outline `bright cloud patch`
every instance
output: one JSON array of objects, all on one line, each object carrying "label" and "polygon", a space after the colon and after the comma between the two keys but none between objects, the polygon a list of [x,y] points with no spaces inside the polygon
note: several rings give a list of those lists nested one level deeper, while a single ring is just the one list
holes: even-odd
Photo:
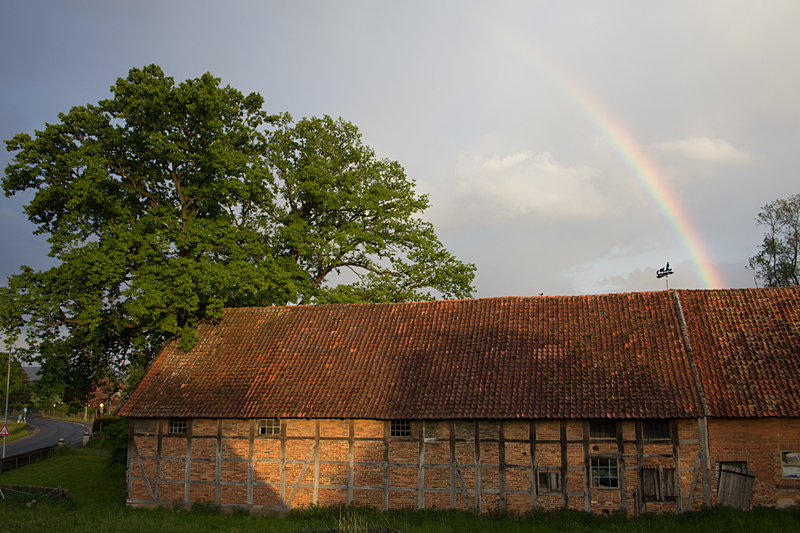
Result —
[{"label": "bright cloud patch", "polygon": [[528,151],[522,151],[504,158],[494,157],[488,159],[475,154],[462,154],[456,166],[456,175],[461,193],[479,197],[483,207],[492,209],[495,215],[506,218],[532,213],[547,218],[597,218],[607,210],[608,204],[595,187],[599,171],[585,166],[567,167],[558,164],[549,153],[535,154]]},{"label": "bright cloud patch", "polygon": [[662,153],[679,155],[687,158],[716,163],[742,163],[751,160],[751,154],[747,151],[738,149],[723,139],[702,136],[673,141],[654,143],[650,147]]}]

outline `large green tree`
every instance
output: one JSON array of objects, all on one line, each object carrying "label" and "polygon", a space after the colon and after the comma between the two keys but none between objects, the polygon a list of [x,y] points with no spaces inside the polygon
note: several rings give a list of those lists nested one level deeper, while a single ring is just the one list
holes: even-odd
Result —
[{"label": "large green tree", "polygon": [[[418,217],[428,205],[396,162],[377,159],[352,124],[327,117],[293,122],[288,114],[268,115],[260,94],[245,95],[208,74],[177,84],[153,64],[117,80],[110,99],[72,109],[32,135],[21,132],[6,143],[15,156],[2,181],[6,196],[33,190],[33,200],[24,208],[40,234],[47,234],[57,266],[41,272],[24,266],[0,290],[0,320],[8,338],[25,331],[27,347],[20,351],[26,359],[41,362],[44,385],[58,390],[68,400],[83,401],[98,381],[110,374],[141,372],[165,340],[177,335],[186,350],[195,343],[195,325],[205,317],[218,317],[224,307],[363,301],[396,301],[470,296],[475,266],[459,262],[442,247],[431,226]],[[336,274],[346,269],[356,274],[347,285]]]},{"label": "large green tree", "polygon": [[765,235],[758,254],[749,259],[749,268],[753,269],[757,278],[761,280],[766,287],[793,286],[800,285],[800,211],[800,194],[784,199],[778,199],[766,205],[756,219],[756,223],[766,228]]}]

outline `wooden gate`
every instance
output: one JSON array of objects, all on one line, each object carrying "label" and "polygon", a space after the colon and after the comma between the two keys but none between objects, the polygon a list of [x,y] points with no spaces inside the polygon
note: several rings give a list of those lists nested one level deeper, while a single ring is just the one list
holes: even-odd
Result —
[{"label": "wooden gate", "polygon": [[753,471],[728,465],[722,465],[721,468],[717,502],[718,505],[728,506],[738,508],[744,510],[750,510],[750,504],[755,477]]}]

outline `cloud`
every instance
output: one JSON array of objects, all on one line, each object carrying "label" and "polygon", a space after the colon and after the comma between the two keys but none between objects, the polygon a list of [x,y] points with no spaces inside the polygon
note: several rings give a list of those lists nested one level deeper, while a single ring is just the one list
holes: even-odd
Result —
[{"label": "cloud", "polygon": [[708,162],[733,164],[749,162],[752,158],[751,154],[747,151],[738,149],[722,139],[703,136],[665,142],[659,142],[651,144],[652,149],[665,154],[682,156],[686,158]]},{"label": "cloud", "polygon": [[549,153],[535,154],[528,151],[521,151],[503,158],[496,156],[489,158],[472,153],[462,153],[456,165],[455,173],[458,183],[458,192],[465,196],[478,199],[481,210],[495,218],[508,219],[530,214],[549,219],[573,218],[584,219],[598,218],[609,210],[609,204],[597,189],[600,172],[587,166],[565,167],[556,162]]}]

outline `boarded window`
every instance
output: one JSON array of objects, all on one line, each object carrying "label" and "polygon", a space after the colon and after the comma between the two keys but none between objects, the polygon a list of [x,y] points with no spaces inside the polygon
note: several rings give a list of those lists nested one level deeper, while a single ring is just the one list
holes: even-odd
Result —
[{"label": "boarded window", "polygon": [[669,420],[642,420],[643,439],[654,440],[670,439],[670,435]]},{"label": "boarded window", "polygon": [[589,421],[589,431],[591,439],[616,439],[616,422],[612,420],[610,421]]},{"label": "boarded window", "polygon": [[715,464],[717,488],[719,488],[721,477],[721,471],[723,466],[728,466],[739,469],[746,470],[747,468],[747,461],[720,461]]},{"label": "boarded window", "polygon": [[664,501],[676,498],[675,475],[675,467],[660,466],[644,466],[642,469],[642,484],[641,491],[644,501]]},{"label": "boarded window", "polygon": [[537,490],[538,494],[561,493],[561,473],[559,469],[546,469],[542,470],[540,469],[537,473]]},{"label": "boarded window", "polygon": [[280,421],[277,419],[263,419],[258,421],[258,435],[280,435]]},{"label": "boarded window", "polygon": [[410,420],[391,420],[390,435],[392,437],[411,437],[411,424]]},{"label": "boarded window", "polygon": [[594,488],[619,488],[617,458],[590,458],[590,464],[591,486]]},{"label": "boarded window", "polygon": [[168,433],[173,434],[182,434],[187,432],[187,418],[172,418],[169,422]]},{"label": "boarded window", "polygon": [[783,478],[800,479],[800,452],[796,451],[781,451],[781,465]]}]

